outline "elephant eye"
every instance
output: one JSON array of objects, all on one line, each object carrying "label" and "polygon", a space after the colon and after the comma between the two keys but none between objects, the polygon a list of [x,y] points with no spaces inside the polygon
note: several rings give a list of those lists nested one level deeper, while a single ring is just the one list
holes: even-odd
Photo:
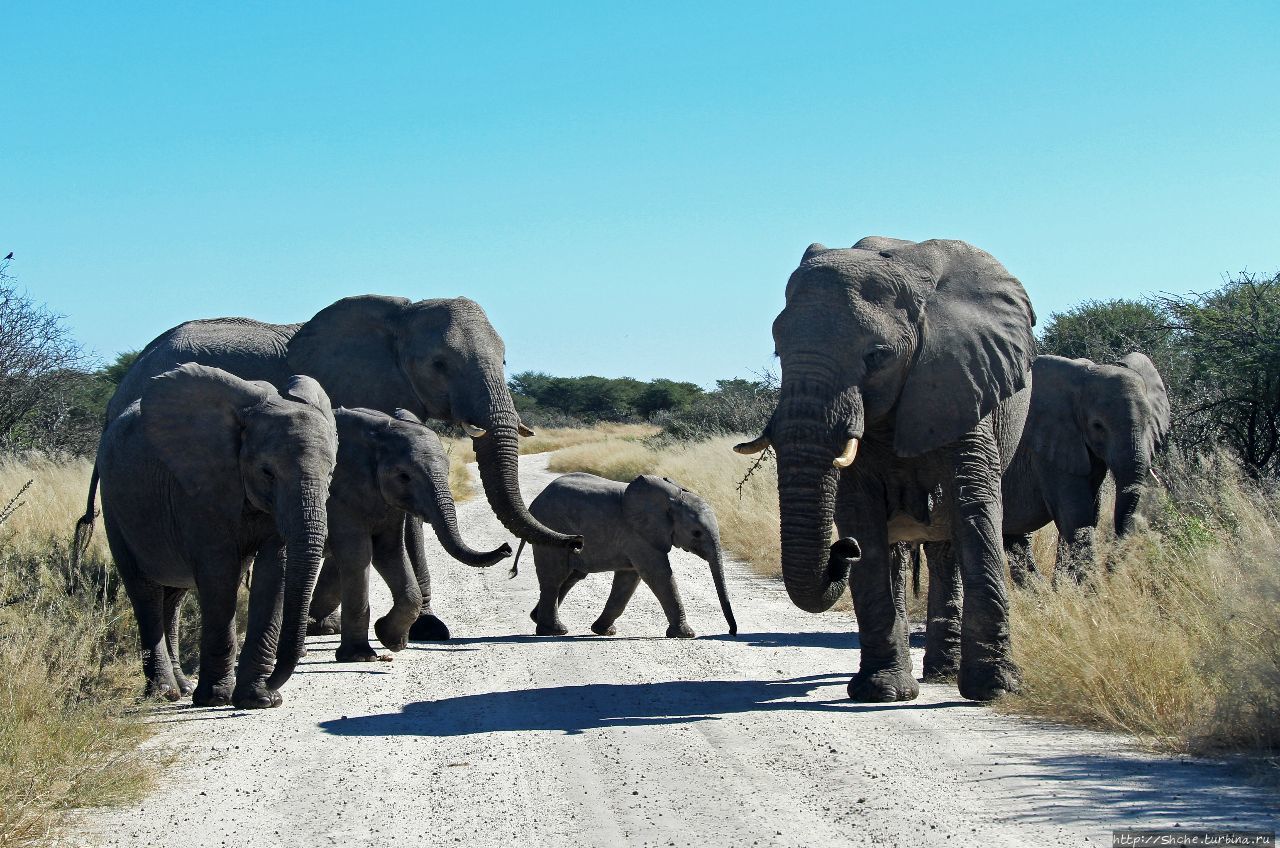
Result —
[{"label": "elephant eye", "polygon": [[272,470],[268,466],[264,465],[259,468],[264,477],[270,480],[274,480],[275,476]]},{"label": "elephant eye", "polygon": [[885,365],[893,358],[894,354],[893,349],[886,346],[877,346],[866,355],[865,360],[866,366],[869,371],[877,370]]},{"label": "elephant eye", "polygon": [[432,362],[432,366],[437,372],[444,373],[448,370],[446,362],[442,359],[437,359]]},{"label": "elephant eye", "polygon": [[692,532],[692,536],[696,538],[701,538],[703,534],[701,530],[695,530]]},{"label": "elephant eye", "polygon": [[411,478],[407,472],[402,471],[397,474],[397,479],[401,482],[406,483],[410,482]]}]

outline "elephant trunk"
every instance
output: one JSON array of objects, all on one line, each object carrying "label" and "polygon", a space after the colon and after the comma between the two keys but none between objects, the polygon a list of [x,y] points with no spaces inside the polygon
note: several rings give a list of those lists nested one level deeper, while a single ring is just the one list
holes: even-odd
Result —
[{"label": "elephant trunk", "polygon": [[276,664],[266,684],[267,690],[277,690],[289,679],[305,646],[307,615],[313,590],[322,564],[327,533],[327,486],[315,481],[304,486],[295,508],[278,522],[285,542],[285,580],[281,627],[277,650]]},{"label": "elephant trunk", "polygon": [[439,469],[433,469],[432,478],[434,500],[430,502],[426,514],[419,516],[431,524],[445,552],[463,564],[473,567],[488,567],[511,555],[513,549],[506,541],[490,552],[478,551],[468,546],[462,538],[458,528],[455,505],[448,484],[448,466],[443,464]]},{"label": "elephant trunk", "polygon": [[709,559],[711,574],[721,608],[729,628],[730,635],[737,635],[737,624],[732,609],[724,576],[723,549],[717,541]]},{"label": "elephant trunk", "polygon": [[1131,454],[1124,457],[1121,461],[1112,464],[1111,470],[1116,484],[1114,515],[1114,527],[1117,537],[1122,538],[1133,532],[1136,526],[1136,515],[1145,481],[1150,472],[1150,463],[1141,447],[1134,447]]},{"label": "elephant trunk", "polygon": [[518,417],[513,408],[491,415],[485,435],[474,439],[474,443],[482,484],[491,507],[501,523],[516,536],[532,544],[581,550],[582,536],[562,534],[545,527],[530,514],[520,492],[518,472]]}]

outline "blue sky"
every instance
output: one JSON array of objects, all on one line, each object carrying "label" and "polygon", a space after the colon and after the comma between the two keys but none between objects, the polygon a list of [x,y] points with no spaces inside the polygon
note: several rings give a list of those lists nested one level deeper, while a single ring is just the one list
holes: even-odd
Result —
[{"label": "blue sky", "polygon": [[1280,270],[1280,3],[722,4],[455,4],[266,4],[179,9],[176,4],[4,4],[0,74],[0,248],[17,254],[9,270],[32,295],[66,316],[78,339],[106,358],[187,319],[230,314],[297,322],[341,296],[371,291],[419,298],[465,294],[481,303],[507,343],[510,371],[686,378],[702,384],[768,367],[785,281],[808,242],[849,245],[864,235],[964,238],[996,255],[1024,282],[1043,320],[1080,300],[1213,288],[1226,272]]}]

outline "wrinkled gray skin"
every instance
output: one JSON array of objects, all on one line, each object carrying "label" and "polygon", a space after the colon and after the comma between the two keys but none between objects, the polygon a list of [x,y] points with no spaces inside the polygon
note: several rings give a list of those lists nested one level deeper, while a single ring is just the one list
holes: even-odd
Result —
[{"label": "wrinkled gray skin", "polygon": [[[137,617],[148,693],[174,699],[193,690],[178,664],[178,608],[187,590],[198,591],[202,625],[199,681],[192,696],[196,706],[232,704],[241,709],[279,706],[279,688],[289,679],[304,643],[307,607],[320,567],[327,534],[326,498],[336,461],[337,439],[330,403],[318,383],[307,377],[290,377],[283,397],[267,383],[246,381],[218,369],[188,364],[158,376],[103,432],[96,464],[102,490],[105,528],[112,555]],[[236,670],[235,608],[240,579],[259,550],[250,593],[248,630]]]},{"label": "wrinkled gray skin", "polygon": [[[761,438],[736,448],[748,454],[771,444],[777,454],[781,521],[781,566],[788,594],[799,607],[813,613],[829,609],[848,587],[855,603],[862,665],[847,687],[851,699],[872,702],[909,700],[919,693],[910,665],[903,573],[889,554],[892,542],[950,540],[960,549],[965,596],[959,690],[966,699],[989,700],[1018,687],[1018,673],[1011,656],[1001,537],[1001,474],[1013,456],[1026,415],[1034,346],[1034,314],[1022,285],[991,256],[961,241],[910,242],[871,236],[847,250],[811,245],[787,284],[785,308],[772,325],[782,369],[780,400]],[[843,469],[835,463],[857,439],[857,457]],[[830,542],[833,518],[841,539]]]},{"label": "wrinkled gray skin", "polygon": [[[531,614],[538,636],[567,634],[557,609],[571,587],[591,573],[614,572],[613,586],[604,610],[590,628],[600,636],[616,635],[615,624],[642,579],[656,595],[669,622],[667,637],[692,638],[696,635],[689,626],[668,555],[673,546],[694,553],[709,563],[717,594],[731,634],[738,632],[723,576],[723,552],[714,511],[702,498],[665,478],[643,475],[626,484],[583,473],[562,475],[547,486],[530,505],[531,512],[545,525],[584,537],[584,551],[575,554],[561,547],[534,545],[534,557],[540,588],[540,601]],[[521,545],[510,575],[516,576]]]},{"label": "wrinkled gray skin", "polygon": [[[1100,489],[1108,470],[1117,484],[1113,527],[1120,538],[1132,532],[1141,493],[1151,471],[1154,454],[1163,447],[1170,425],[1170,409],[1164,383],[1146,355],[1134,352],[1112,365],[1098,365],[1089,360],[1042,356],[1035,361],[1031,409],[1018,450],[1003,479],[1004,545],[1014,582],[1020,585],[1037,572],[1031,549],[1030,534],[1053,521],[1059,533],[1059,563],[1054,575],[1066,574],[1079,583],[1087,578],[1094,559],[1093,540],[1100,513]],[[957,674],[960,637],[959,611],[962,593],[951,545],[940,543],[924,546],[929,569],[928,620],[924,667],[926,680],[944,680]]]},{"label": "wrinkled gray skin", "polygon": [[[110,421],[141,395],[148,378],[189,360],[218,367],[247,379],[265,380],[279,387],[294,373],[306,374],[319,381],[336,405],[374,409],[389,413],[403,407],[420,417],[469,423],[486,431],[474,440],[483,486],[495,514],[508,530],[531,543],[573,546],[581,541],[547,530],[530,515],[520,495],[518,480],[518,435],[521,425],[504,378],[504,344],[477,303],[465,298],[412,301],[400,298],[365,294],[336,301],[303,324],[276,325],[238,317],[190,321],[164,333],[149,344],[126,375],[107,408]],[[411,633],[415,639],[448,639],[448,629],[431,610],[430,577],[421,545],[422,525],[411,520],[405,528],[423,597],[423,610]]]},{"label": "wrinkled gray skin", "polygon": [[376,636],[383,645],[395,652],[404,648],[422,605],[422,594],[404,541],[406,515],[431,524],[445,551],[468,566],[487,567],[511,555],[512,549],[506,542],[493,551],[481,552],[470,548],[460,536],[453,499],[449,487],[449,460],[437,435],[408,410],[398,410],[393,417],[374,410],[340,408],[334,412],[339,438],[337,464],[328,502],[329,550],[309,609],[312,619],[323,620],[342,603],[341,641],[335,655],[339,662],[377,660],[377,654],[368,642],[369,617],[368,566],[370,562],[391,589],[393,608],[373,624]]}]

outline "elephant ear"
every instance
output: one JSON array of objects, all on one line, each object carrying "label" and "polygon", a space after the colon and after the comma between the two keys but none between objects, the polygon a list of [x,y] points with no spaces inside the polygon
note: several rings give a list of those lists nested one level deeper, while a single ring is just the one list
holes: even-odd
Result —
[{"label": "elephant ear", "polygon": [[245,381],[217,368],[188,363],[151,379],[141,395],[140,406],[144,433],[159,458],[174,476],[182,490],[193,499],[230,520],[236,520],[240,514],[245,495],[240,470],[240,452],[244,412],[272,397],[275,392],[264,384]]},{"label": "elephant ear", "polygon": [[424,427],[427,426],[419,417],[409,410],[401,408],[396,408],[393,413],[393,417],[401,421],[416,424]]},{"label": "elephant ear", "polygon": [[334,419],[333,410],[329,397],[318,381],[306,375],[292,375],[289,380],[283,394],[290,398],[304,402],[322,412],[331,423]]},{"label": "elephant ear", "polygon": [[924,308],[920,326],[923,339],[898,401],[894,450],[901,456],[915,456],[958,440],[992,412],[1000,402],[1024,388],[1035,353],[1034,312],[1022,284],[992,256],[963,242],[934,240],[880,250],[880,254],[891,261],[904,263],[924,273]]},{"label": "elephant ear", "polygon": [[1034,363],[1030,410],[1022,439],[1037,456],[1054,468],[1071,475],[1086,476],[1091,468],[1091,457],[1086,441],[1078,403],[1093,364],[1088,360],[1074,360],[1048,355],[1038,357]]},{"label": "elephant ear", "polygon": [[1165,385],[1153,362],[1145,355],[1139,352],[1132,352],[1121,359],[1115,364],[1136,372],[1142,379],[1146,388],[1146,398],[1152,414],[1152,423],[1155,450],[1163,449],[1171,427],[1171,409]]},{"label": "elephant ear", "polygon": [[647,542],[664,553],[669,552],[673,544],[673,524],[672,507],[680,492],[678,487],[654,476],[642,475],[635,478],[627,487],[623,496],[623,513],[629,524]]},{"label": "elephant ear", "polygon": [[373,295],[343,298],[323,309],[301,327],[289,342],[288,363],[292,373],[310,375],[324,386],[330,398],[340,404],[388,410],[411,403],[418,397],[400,365],[399,333],[405,308],[411,304],[408,299]]}]

